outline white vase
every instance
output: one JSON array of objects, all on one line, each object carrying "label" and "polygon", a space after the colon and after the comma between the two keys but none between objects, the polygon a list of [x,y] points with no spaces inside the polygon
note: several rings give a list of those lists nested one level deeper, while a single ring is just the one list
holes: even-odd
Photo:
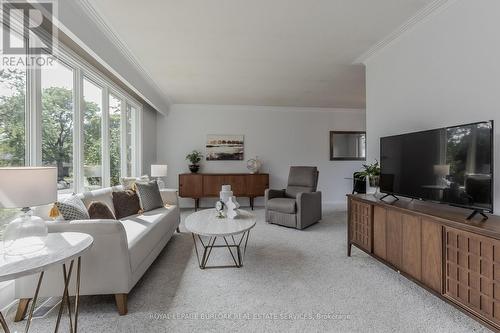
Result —
[{"label": "white vase", "polygon": [[233,197],[230,197],[226,204],[227,210],[227,217],[231,219],[232,219],[236,218],[239,214],[238,208],[240,207],[239,203],[236,201],[236,197],[232,196]]},{"label": "white vase", "polygon": [[230,198],[233,196],[233,192],[231,190],[231,185],[222,185],[222,188],[220,192],[220,199],[225,205],[229,199]]}]

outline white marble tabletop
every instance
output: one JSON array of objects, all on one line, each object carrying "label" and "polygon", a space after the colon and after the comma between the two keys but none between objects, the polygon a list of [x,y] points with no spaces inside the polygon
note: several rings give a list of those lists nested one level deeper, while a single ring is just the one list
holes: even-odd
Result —
[{"label": "white marble tabletop", "polygon": [[247,211],[239,209],[241,215],[234,219],[224,218],[218,218],[217,213],[215,209],[206,209],[193,213],[186,218],[185,223],[186,229],[192,233],[204,236],[219,236],[221,237],[234,235],[242,233],[254,227],[256,223],[256,219],[255,215]]},{"label": "white marble tabletop", "polygon": [[[63,233],[49,233],[46,240],[46,244],[45,248],[32,254],[15,256],[7,255],[0,252],[0,282],[15,279],[23,276],[30,275],[44,271],[50,266],[71,260],[80,256],[91,248],[94,240],[90,235],[82,233],[68,232]],[[3,247],[0,241],[0,251]]]}]

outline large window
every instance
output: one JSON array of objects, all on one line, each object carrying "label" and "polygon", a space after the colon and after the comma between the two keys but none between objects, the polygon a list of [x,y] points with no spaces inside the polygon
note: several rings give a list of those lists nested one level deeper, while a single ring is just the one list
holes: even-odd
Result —
[{"label": "large window", "polygon": [[84,171],[84,189],[88,191],[99,188],[103,186],[102,155],[102,142],[103,138],[102,133],[102,99],[103,95],[102,88],[92,82],[84,77],[83,82],[84,108],[83,123]]},{"label": "large window", "polygon": [[51,66],[42,67],[41,71],[42,107],[42,163],[46,166],[53,166],[57,167],[58,181],[58,190],[70,192],[74,189],[73,146],[73,131],[74,117],[73,106],[74,102],[73,93],[73,70],[59,61]]},{"label": "large window", "polygon": [[[57,167],[58,173],[58,188],[60,193],[82,192],[120,183],[120,176],[138,176],[142,170],[138,156],[140,141],[140,119],[142,111],[139,103],[111,80],[60,43],[53,56],[57,59],[40,68],[25,67],[22,61],[8,67],[4,61],[0,61],[0,166],[44,165]],[[29,45],[13,34],[11,42],[17,45]],[[0,220],[5,212],[0,210]],[[3,35],[0,30],[0,46]],[[20,59],[28,57],[25,53]]]}]

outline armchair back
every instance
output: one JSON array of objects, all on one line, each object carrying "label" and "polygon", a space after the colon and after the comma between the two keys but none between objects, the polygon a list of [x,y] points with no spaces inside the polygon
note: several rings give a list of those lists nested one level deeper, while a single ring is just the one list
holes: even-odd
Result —
[{"label": "armchair back", "polygon": [[296,198],[297,194],[303,192],[316,192],[317,188],[318,180],[319,176],[319,172],[316,167],[304,166],[292,166],[289,171],[288,184],[285,192],[287,197]]}]

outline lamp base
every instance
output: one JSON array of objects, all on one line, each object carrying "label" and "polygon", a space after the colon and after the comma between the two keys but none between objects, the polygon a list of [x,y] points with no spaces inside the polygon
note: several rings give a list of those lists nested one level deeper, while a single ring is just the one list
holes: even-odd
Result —
[{"label": "lamp base", "polygon": [[44,220],[39,217],[34,217],[28,212],[22,216],[14,220],[8,224],[3,237],[4,254],[13,256],[30,254],[42,250],[45,246],[45,240],[48,234],[48,230]]}]

